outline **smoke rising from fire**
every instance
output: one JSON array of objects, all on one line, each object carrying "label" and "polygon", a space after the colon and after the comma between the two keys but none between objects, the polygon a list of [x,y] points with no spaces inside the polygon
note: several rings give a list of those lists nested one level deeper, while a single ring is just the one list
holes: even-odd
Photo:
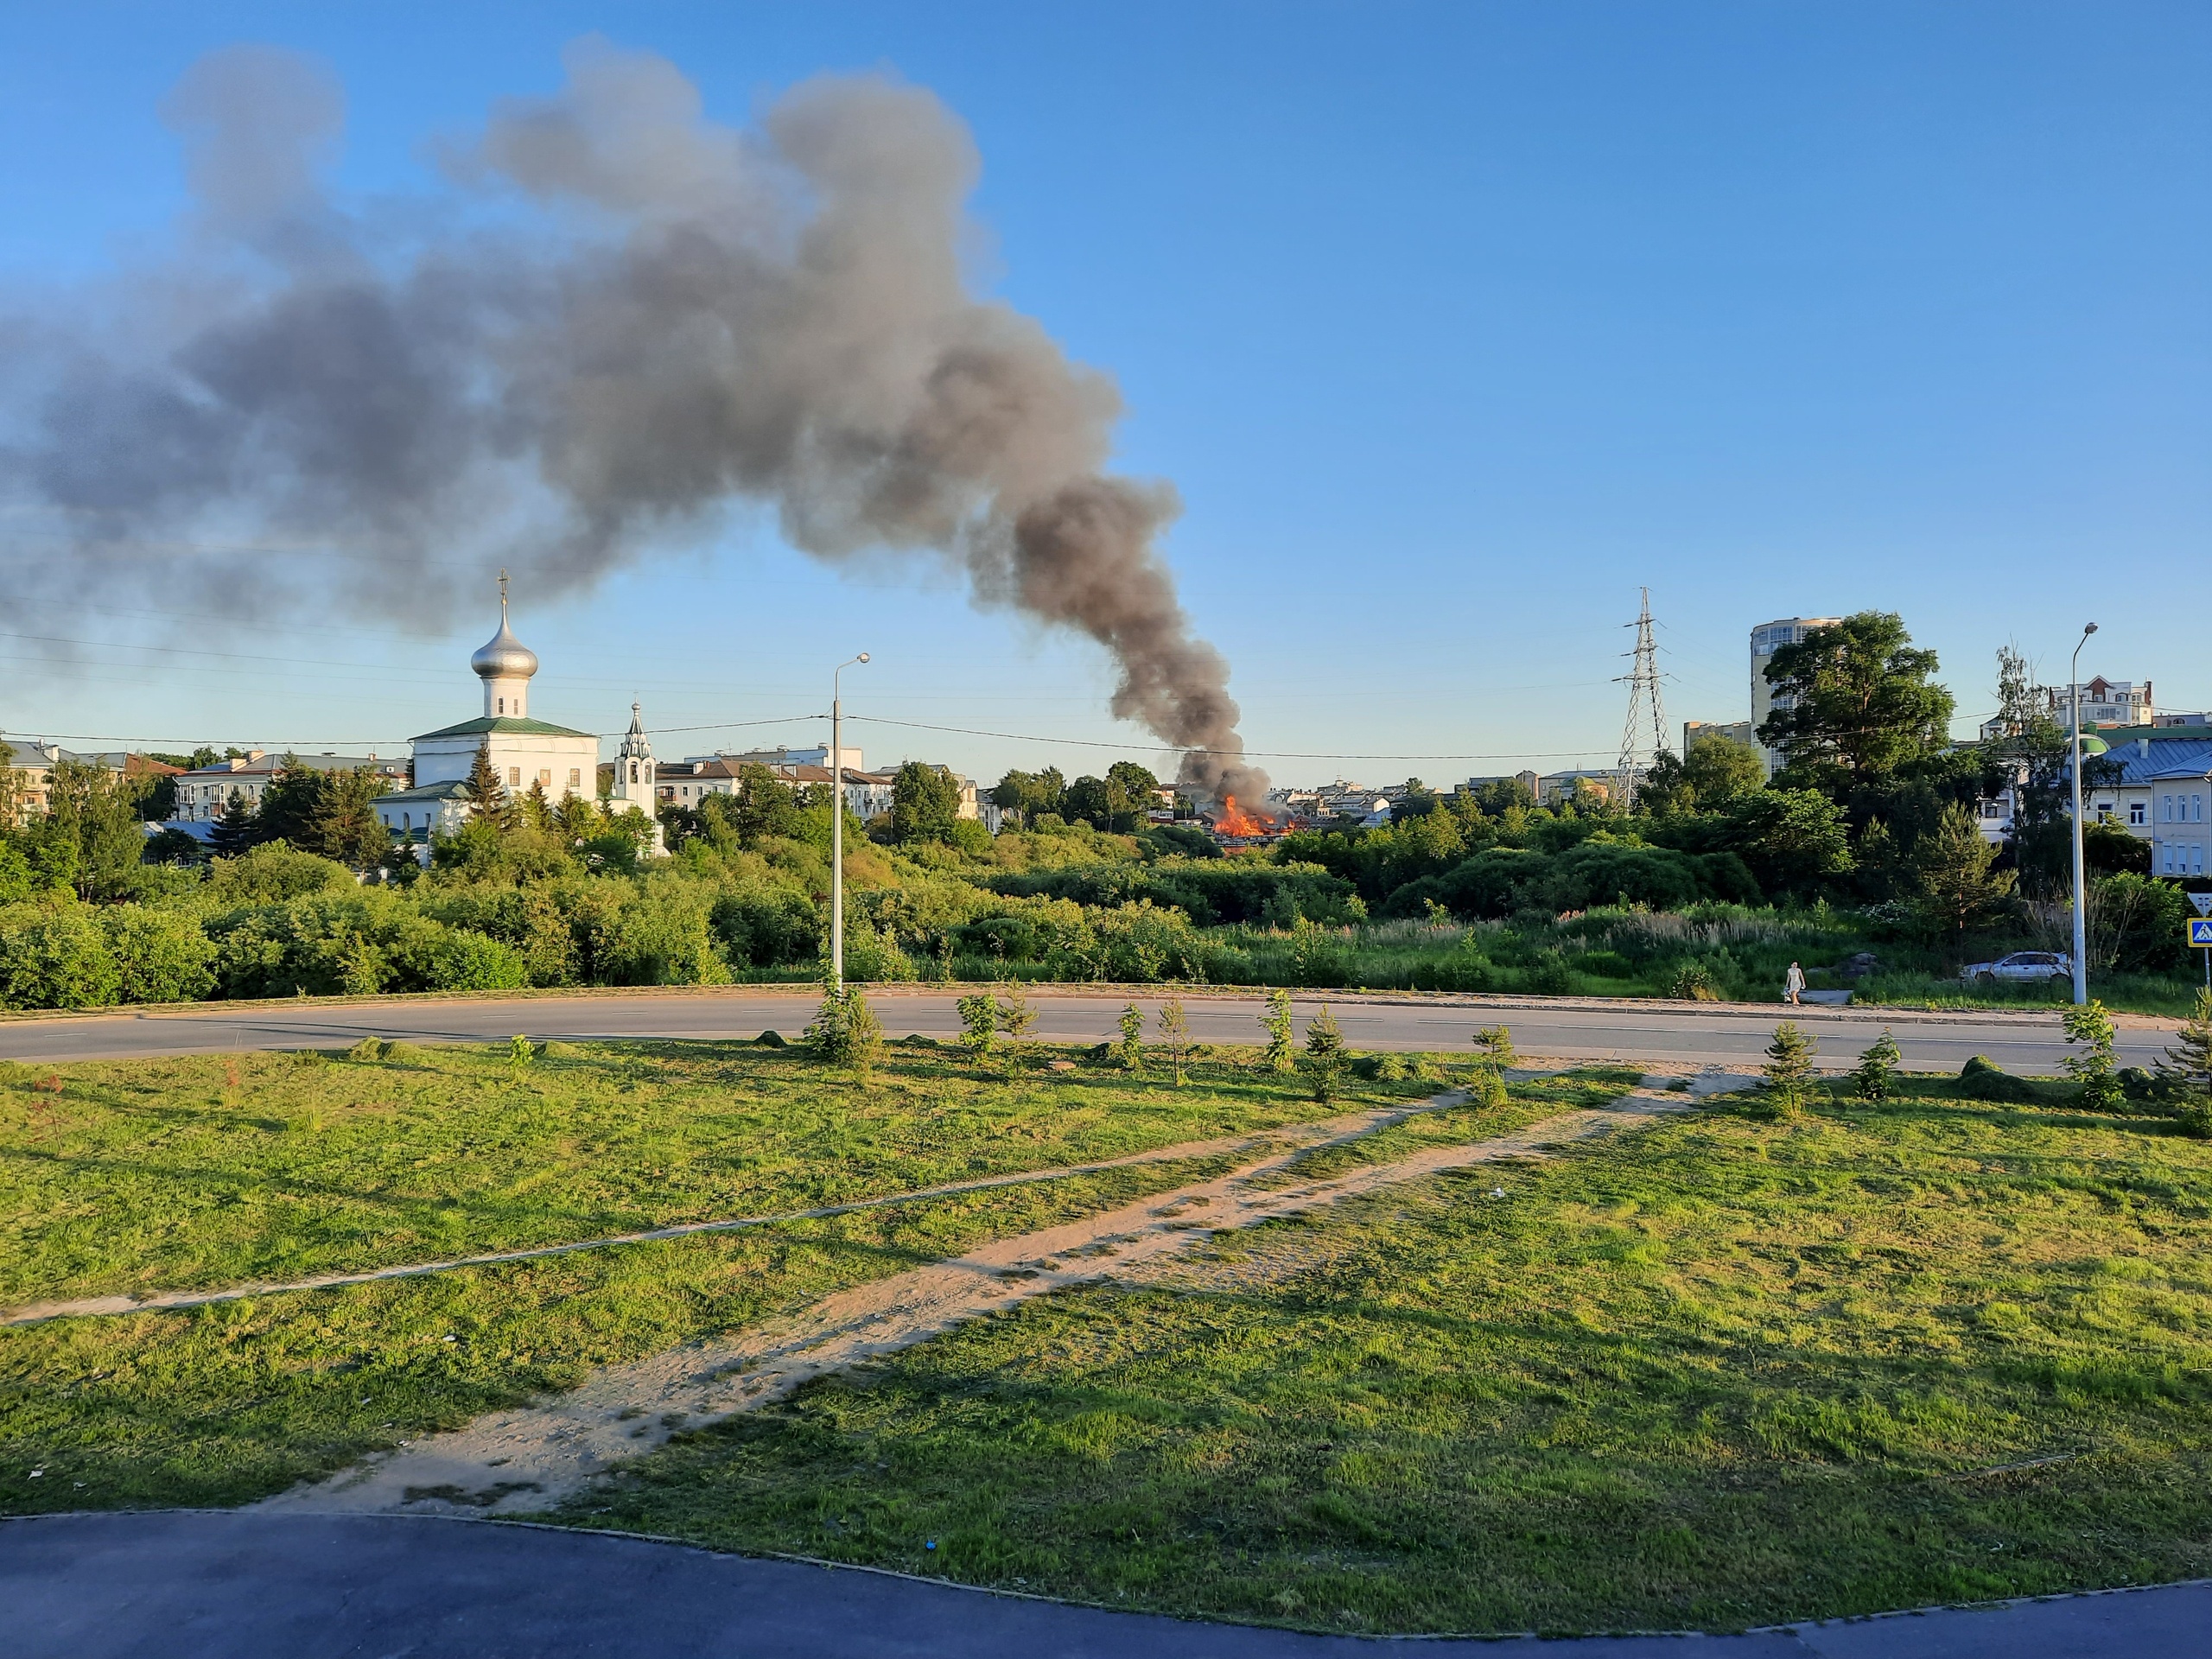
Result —
[{"label": "smoke rising from fire", "polygon": [[747,131],[706,120],[696,89],[671,64],[588,39],[569,48],[563,91],[496,105],[482,132],[440,151],[449,194],[341,207],[321,182],[344,124],[342,91],[312,62],[271,48],[233,48],[195,65],[162,110],[184,143],[194,207],[170,252],[100,288],[29,301],[0,321],[0,512],[53,553],[24,567],[19,588],[51,597],[123,591],[149,605],[340,606],[403,617],[446,601],[478,564],[521,563],[541,588],[577,588],[658,550],[697,543],[744,503],[767,504],[792,544],[830,561],[877,549],[928,551],[964,566],[976,599],[1085,633],[1109,651],[1120,673],[1111,707],[1184,753],[1182,779],[1206,797],[1262,798],[1266,779],[1243,763],[1225,660],[1193,632],[1155,542],[1178,509],[1173,489],[1104,471],[1121,399],[1107,378],[1071,362],[1034,320],[970,292],[961,270],[979,161],[967,130],[931,93],[880,77],[823,77],[790,89]]}]

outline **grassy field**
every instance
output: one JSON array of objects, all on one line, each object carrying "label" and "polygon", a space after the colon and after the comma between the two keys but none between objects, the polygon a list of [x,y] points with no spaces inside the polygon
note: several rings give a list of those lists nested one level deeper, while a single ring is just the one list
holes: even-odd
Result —
[{"label": "grassy field", "polygon": [[[9,1304],[106,1291],[232,1284],[588,1236],[683,1218],[779,1211],[988,1173],[1077,1162],[1418,1096],[1436,1084],[1363,1083],[1325,1111],[1287,1080],[1256,1075],[1236,1056],[1200,1058],[1185,1088],[1097,1068],[986,1070],[946,1051],[895,1048],[866,1083],[750,1045],[678,1044],[561,1049],[518,1070],[494,1050],[440,1047],[358,1063],[270,1054],[19,1069],[0,1084],[0,1279]],[[338,1289],[259,1296],[200,1308],[0,1328],[0,1511],[247,1502],[410,1437],[577,1382],[588,1370],[742,1325],[836,1289],[1215,1173],[1222,1160],[1179,1160],[806,1222]]]},{"label": "grassy field", "polygon": [[1039,1300],[733,1423],[680,1439],[565,1513],[569,1522],[887,1566],[1120,1605],[1349,1630],[1410,1631],[1714,1627],[2212,1573],[2212,1148],[2164,1125],[1964,1100],[1955,1084],[1923,1083],[1879,1108],[1832,1102],[1798,1123],[1768,1122],[1724,1104],[1541,1164],[1443,1178],[1232,1239],[1165,1282]]},{"label": "grassy field", "polygon": [[[226,1285],[526,1247],[695,1220],[786,1211],[1011,1171],[1084,1162],[1324,1115],[1293,1081],[1262,1076],[1231,1058],[1200,1060],[1185,1089],[1087,1064],[1071,1072],[976,1065],[949,1052],[893,1046],[866,1084],[822,1068],[800,1053],[734,1043],[556,1046],[518,1068],[499,1048],[405,1048],[372,1062],[282,1052],[9,1069],[0,1089],[0,1306],[61,1296]],[[1419,1096],[1439,1084],[1363,1084],[1354,1103]]]}]

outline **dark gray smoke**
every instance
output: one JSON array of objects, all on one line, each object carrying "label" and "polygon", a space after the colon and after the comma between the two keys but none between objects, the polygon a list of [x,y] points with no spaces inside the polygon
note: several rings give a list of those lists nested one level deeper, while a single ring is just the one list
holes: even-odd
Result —
[{"label": "dark gray smoke", "polygon": [[930,550],[964,564],[977,597],[1084,632],[1111,652],[1121,673],[1112,707],[1184,753],[1182,779],[1206,796],[1262,797],[1266,779],[1244,765],[1224,659],[1193,633],[1154,543],[1178,507],[1173,490],[1104,472],[1121,399],[1107,378],[1071,363],[1035,321],[970,293],[961,271],[978,159],[965,127],[931,93],[877,77],[819,79],[782,95],[752,134],[706,121],[696,88],[667,61],[587,40],[570,48],[561,94],[497,105],[481,135],[445,149],[450,197],[346,212],[323,193],[317,168],[341,132],[343,95],[314,65],[265,48],[220,52],[193,68],[163,111],[185,142],[196,208],[175,257],[94,296],[71,294],[0,327],[14,368],[0,396],[0,484],[9,519],[49,551],[23,580],[28,590],[125,589],[158,603],[208,594],[275,608],[309,600],[416,616],[493,562],[524,563],[541,585],[585,586],[621,563],[709,534],[737,502],[772,502],[788,540],[826,559],[872,549]]}]

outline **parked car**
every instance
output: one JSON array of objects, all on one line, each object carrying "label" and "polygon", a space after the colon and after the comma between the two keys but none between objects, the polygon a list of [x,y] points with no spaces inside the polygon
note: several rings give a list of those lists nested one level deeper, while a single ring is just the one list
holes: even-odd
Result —
[{"label": "parked car", "polygon": [[2033,982],[2072,977],[2071,958],[2064,953],[2037,951],[2014,952],[1995,961],[1967,964],[1961,971],[1961,979],[1970,985],[1992,986],[2005,982]]}]

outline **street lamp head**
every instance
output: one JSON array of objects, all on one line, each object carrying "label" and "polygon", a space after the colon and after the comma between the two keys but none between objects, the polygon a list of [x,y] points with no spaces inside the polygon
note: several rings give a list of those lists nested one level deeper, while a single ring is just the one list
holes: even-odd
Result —
[{"label": "street lamp head", "polygon": [[[870,660],[869,653],[863,652],[858,655],[855,660],[861,664],[868,664]],[[2094,631],[2094,623],[2090,629],[2091,632]]]},{"label": "street lamp head", "polygon": [[2098,631],[2098,625],[2094,622],[2086,625],[2084,631],[2085,636],[2094,634]]}]

